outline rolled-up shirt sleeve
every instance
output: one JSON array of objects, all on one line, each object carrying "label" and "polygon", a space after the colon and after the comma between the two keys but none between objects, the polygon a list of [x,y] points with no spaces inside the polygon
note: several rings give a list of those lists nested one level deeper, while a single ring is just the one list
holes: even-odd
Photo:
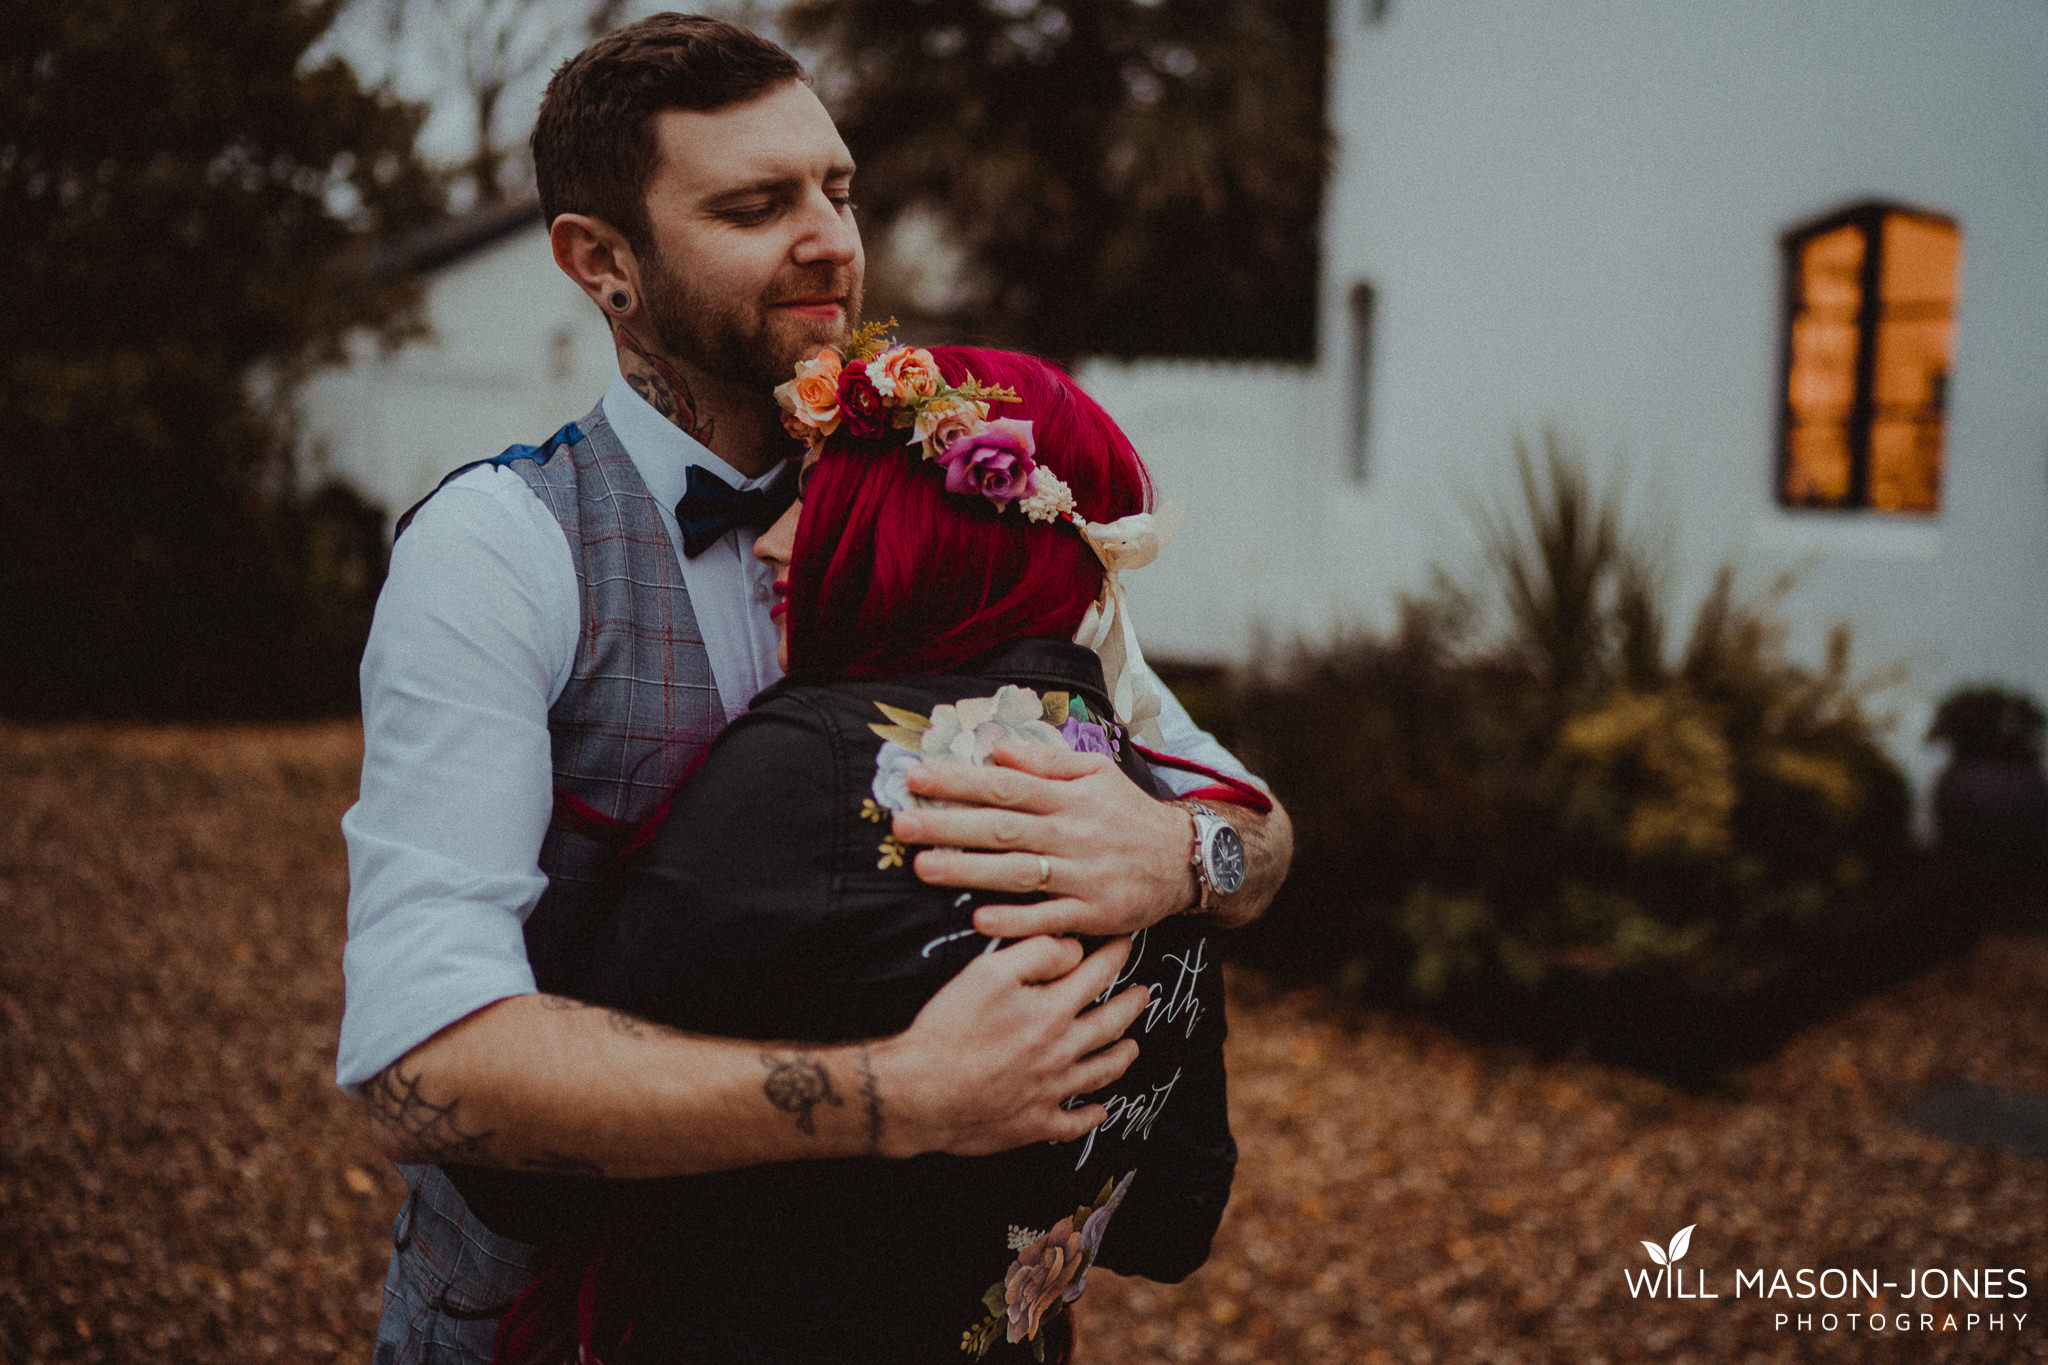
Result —
[{"label": "rolled-up shirt sleeve", "polygon": [[[1172,756],[1199,764],[1234,778],[1251,783],[1270,793],[1270,788],[1209,734],[1198,726],[1172,692],[1161,685],[1160,690],[1161,712],[1157,719],[1162,740],[1162,751]],[[1160,765],[1155,768],[1156,775],[1179,796],[1209,786],[1212,780],[1205,776]]]},{"label": "rolled-up shirt sleeve", "polygon": [[359,799],[342,820],[350,872],[345,1006],[336,1079],[351,1091],[439,1030],[488,1004],[536,989],[523,938],[523,923],[547,885],[537,861],[553,803],[548,713],[572,669],[579,621],[575,573],[562,529],[516,475],[486,467],[461,476],[430,499],[395,546],[361,669],[365,754]]}]

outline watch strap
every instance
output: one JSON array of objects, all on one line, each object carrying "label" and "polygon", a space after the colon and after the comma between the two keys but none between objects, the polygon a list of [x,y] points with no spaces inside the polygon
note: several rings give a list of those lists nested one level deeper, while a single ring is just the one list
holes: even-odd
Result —
[{"label": "watch strap", "polygon": [[1190,815],[1193,833],[1191,860],[1197,880],[1199,892],[1197,903],[1182,913],[1207,913],[1216,894],[1209,864],[1209,850],[1214,824],[1221,823],[1220,817],[1198,802],[1182,802]]}]

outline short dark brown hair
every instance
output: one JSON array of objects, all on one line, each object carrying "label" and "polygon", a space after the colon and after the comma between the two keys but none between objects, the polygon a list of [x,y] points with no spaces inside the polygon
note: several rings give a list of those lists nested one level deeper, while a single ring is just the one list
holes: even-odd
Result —
[{"label": "short dark brown hair", "polygon": [[778,45],[738,25],[705,16],[662,13],[626,25],[597,40],[556,71],[545,92],[531,143],[543,215],[549,224],[562,213],[584,213],[614,226],[638,252],[648,250],[652,241],[644,194],[658,159],[652,117],[668,108],[706,112],[749,101],[781,85],[809,80],[802,66]]}]

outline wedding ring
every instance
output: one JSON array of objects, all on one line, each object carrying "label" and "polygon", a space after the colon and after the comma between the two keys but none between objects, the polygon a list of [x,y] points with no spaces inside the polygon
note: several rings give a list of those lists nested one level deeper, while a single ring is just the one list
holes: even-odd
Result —
[{"label": "wedding ring", "polygon": [[1037,854],[1041,874],[1034,891],[1038,893],[1043,893],[1048,889],[1050,878],[1052,874],[1052,865],[1049,857],[1043,854]]}]

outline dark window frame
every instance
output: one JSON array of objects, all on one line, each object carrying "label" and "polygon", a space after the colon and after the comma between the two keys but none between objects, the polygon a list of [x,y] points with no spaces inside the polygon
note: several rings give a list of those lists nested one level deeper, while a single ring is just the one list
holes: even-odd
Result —
[{"label": "dark window frame", "polygon": [[[1943,225],[1962,235],[1960,219],[1939,211],[1894,200],[1868,199],[1855,202],[1793,226],[1781,234],[1780,359],[1777,392],[1778,411],[1774,497],[1778,506],[1794,511],[1930,516],[1940,514],[1940,492],[1932,509],[1895,513],[1872,507],[1870,499],[1870,442],[1877,407],[1874,394],[1878,328],[1886,315],[1882,287],[1884,220],[1897,215]],[[1800,254],[1811,239],[1850,225],[1862,229],[1865,249],[1860,273],[1855,384],[1848,421],[1849,487],[1842,501],[1834,503],[1793,501],[1788,495],[1794,418],[1790,389],[1794,356],[1794,325],[1803,310]],[[1945,442],[1947,415],[1947,373],[1935,392],[1934,408],[1942,423]]]}]

